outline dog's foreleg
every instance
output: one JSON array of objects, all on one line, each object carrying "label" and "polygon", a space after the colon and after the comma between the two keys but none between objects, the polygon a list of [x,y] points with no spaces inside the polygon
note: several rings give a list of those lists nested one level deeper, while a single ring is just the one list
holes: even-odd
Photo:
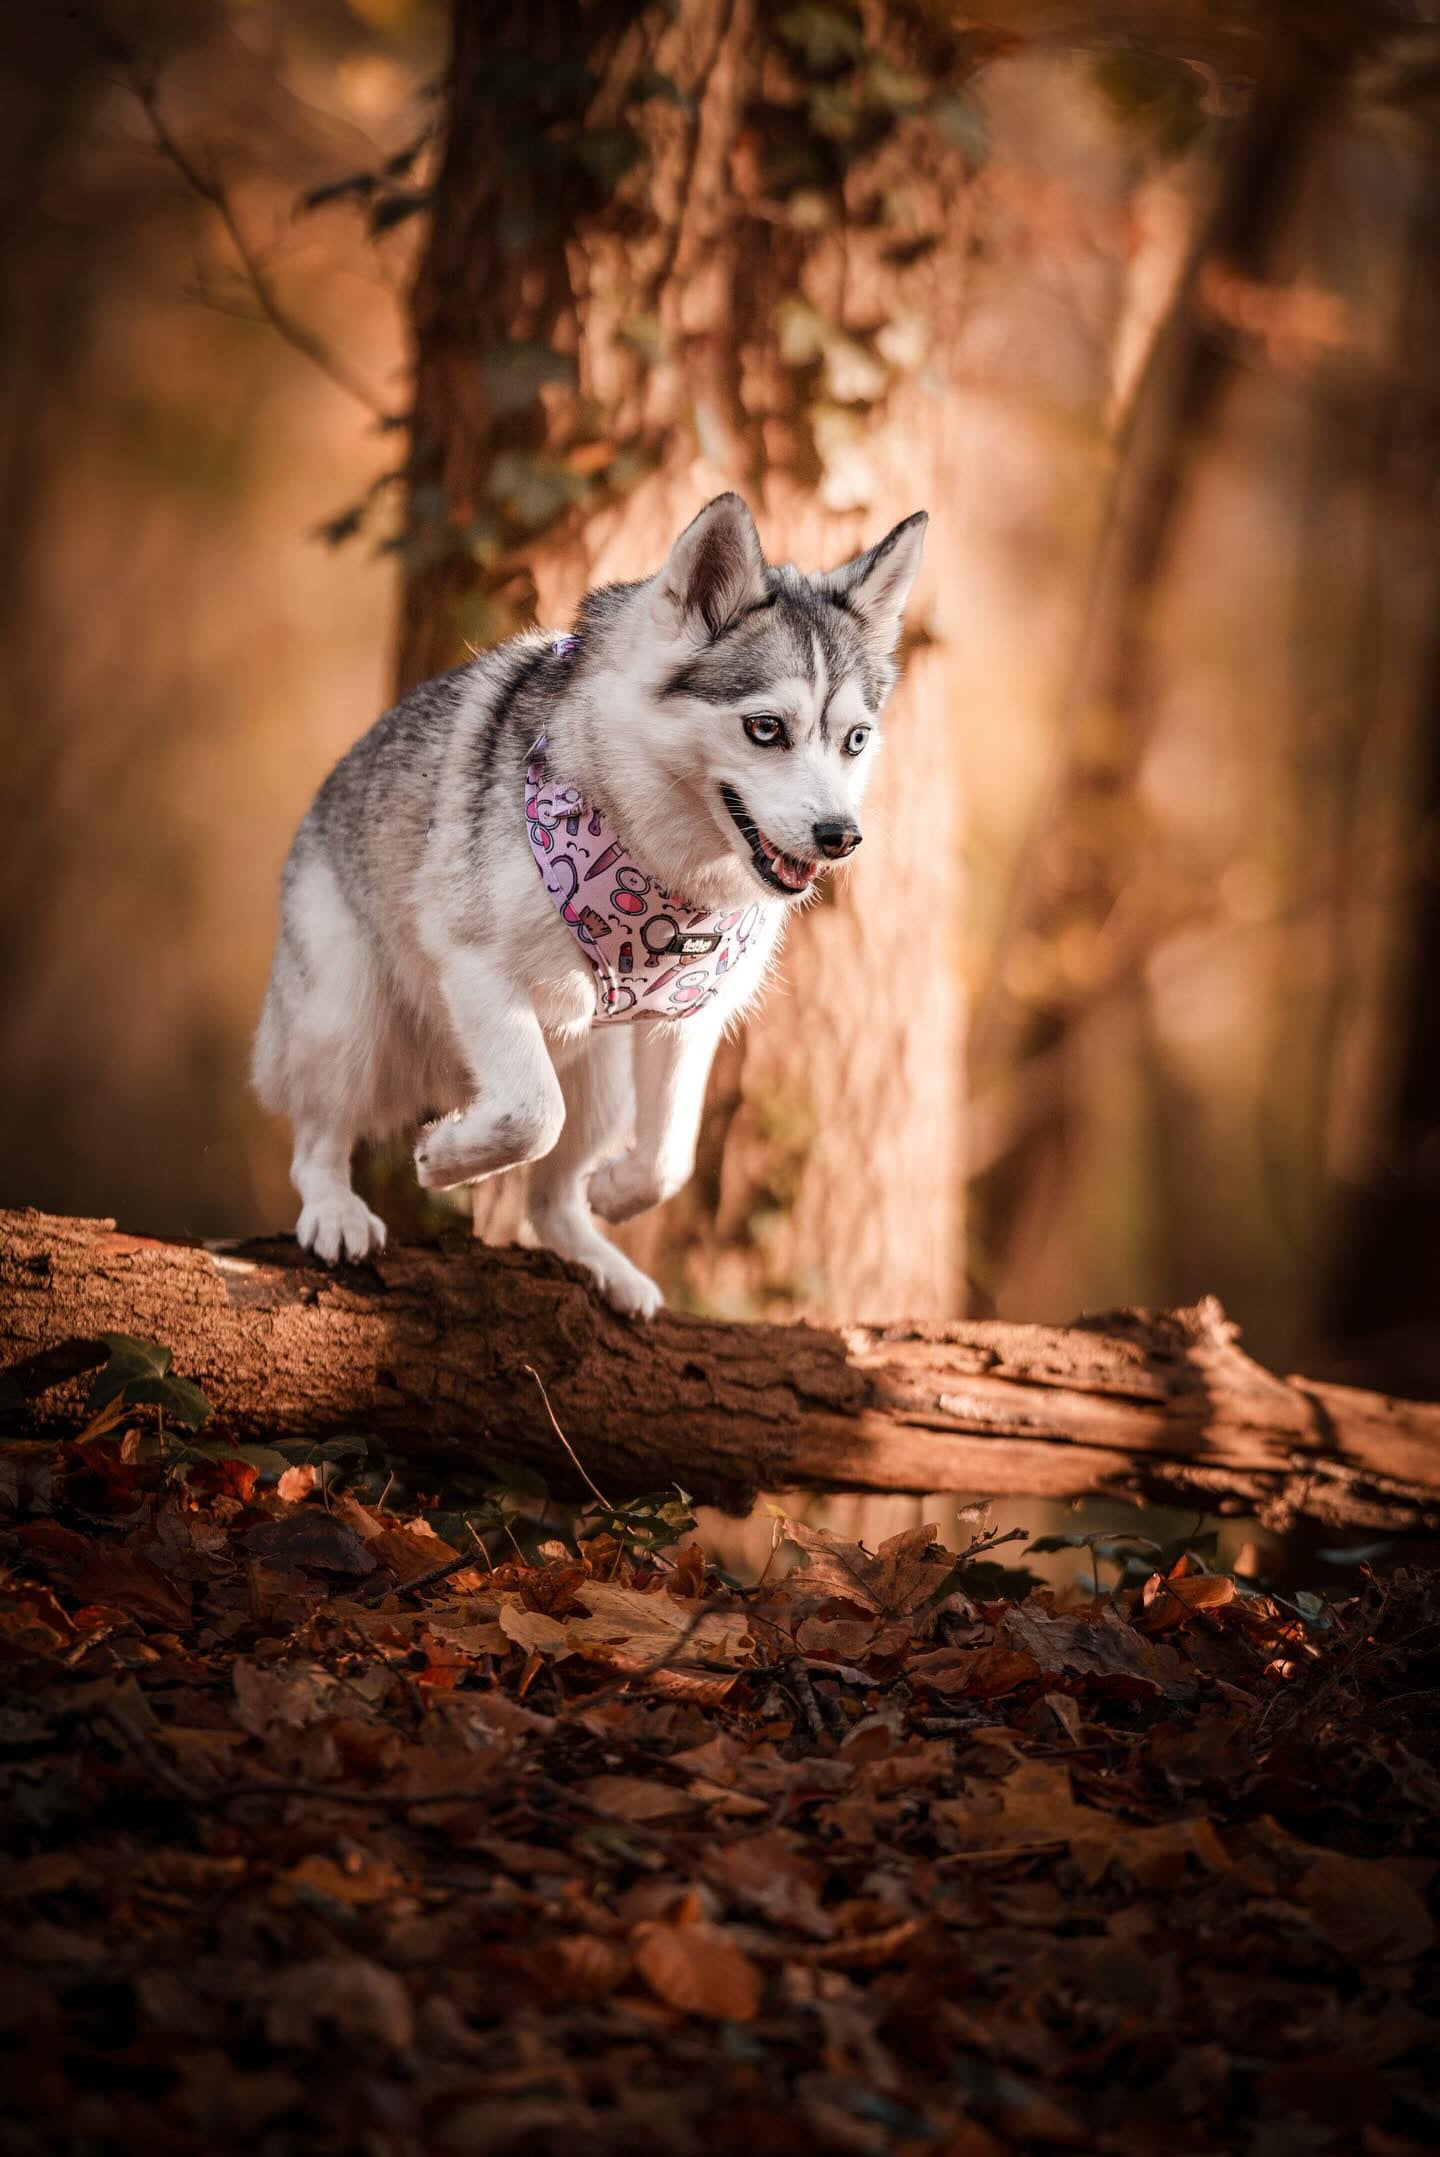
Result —
[{"label": "dog's foreleg", "polygon": [[351,1142],[321,1120],[297,1121],[291,1176],[303,1204],[296,1232],[301,1247],[313,1249],[328,1265],[342,1259],[359,1260],[386,1244],[386,1224],[372,1212],[351,1185]]},{"label": "dog's foreleg", "polygon": [[693,1173],[699,1125],[709,1071],[722,1028],[721,1020],[706,1011],[674,1023],[635,1026],[635,1142],[628,1152],[599,1170],[590,1182],[590,1204],[603,1218],[617,1223],[662,1202],[683,1187]]},{"label": "dog's foreleg", "polygon": [[531,997],[493,960],[475,951],[458,950],[449,954],[439,970],[441,991],[455,1036],[476,1090],[468,1107],[425,1132],[415,1148],[417,1178],[425,1188],[448,1189],[542,1157],[553,1149],[564,1125],[566,1105]]},{"label": "dog's foreleg", "polygon": [[630,1042],[624,1029],[595,1029],[560,1070],[566,1105],[566,1123],[554,1151],[531,1169],[527,1211],[538,1239],[548,1248],[589,1270],[609,1303],[631,1315],[650,1318],[663,1301],[660,1288],[609,1242],[592,1219],[586,1195],[586,1180],[596,1161],[623,1139],[632,1111]]}]

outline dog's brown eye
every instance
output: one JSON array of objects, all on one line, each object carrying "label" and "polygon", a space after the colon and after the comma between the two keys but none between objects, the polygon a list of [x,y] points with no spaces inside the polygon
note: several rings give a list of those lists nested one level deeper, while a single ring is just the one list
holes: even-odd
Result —
[{"label": "dog's brown eye", "polygon": [[870,728],[863,725],[857,725],[850,730],[845,739],[844,745],[845,753],[851,756],[858,756],[864,748],[870,736]]},{"label": "dog's brown eye", "polygon": [[788,740],[783,722],[773,714],[751,714],[744,717],[742,723],[747,736],[761,747],[786,746]]}]

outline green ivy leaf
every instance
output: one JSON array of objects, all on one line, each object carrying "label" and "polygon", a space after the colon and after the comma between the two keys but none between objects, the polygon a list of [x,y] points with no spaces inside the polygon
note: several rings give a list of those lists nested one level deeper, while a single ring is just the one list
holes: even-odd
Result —
[{"label": "green ivy leaf", "polygon": [[626,175],[642,155],[642,143],[632,129],[623,128],[589,129],[577,135],[571,147],[572,154],[604,194],[613,195]]},{"label": "green ivy leaf", "polygon": [[964,154],[972,165],[984,164],[988,153],[988,139],[984,119],[977,105],[967,97],[957,95],[937,99],[926,108],[930,124],[943,142]]},{"label": "green ivy leaf", "polygon": [[214,1414],[213,1406],[198,1386],[186,1379],[171,1375],[158,1379],[141,1379],[130,1382],[123,1389],[126,1405],[155,1405],[188,1429],[197,1429]]},{"label": "green ivy leaf", "polygon": [[258,1444],[229,1444],[219,1438],[188,1443],[186,1450],[191,1457],[217,1462],[238,1461],[254,1467],[264,1476],[277,1478],[295,1464],[286,1453],[275,1447]]},{"label": "green ivy leaf", "polygon": [[857,13],[850,9],[810,1],[786,10],[774,23],[778,36],[808,72],[822,76],[846,70],[860,58],[864,48],[863,30]]},{"label": "green ivy leaf", "polygon": [[632,1550],[650,1552],[667,1548],[695,1531],[691,1496],[676,1485],[669,1489],[636,1497],[618,1507],[599,1507],[587,1514],[579,1533],[584,1541],[606,1532]]},{"label": "green ivy leaf", "polygon": [[578,375],[574,358],[537,343],[497,343],[481,348],[479,364],[494,416],[504,416],[525,410],[535,400],[542,388],[553,383],[573,387]]},{"label": "green ivy leaf", "polygon": [[197,1385],[172,1373],[173,1351],[159,1344],[117,1332],[102,1332],[99,1337],[110,1353],[107,1361],[92,1383],[88,1404],[92,1415],[118,1397],[127,1405],[156,1405],[188,1428],[197,1429],[213,1414],[213,1406]]},{"label": "green ivy leaf", "polygon": [[140,1379],[165,1377],[173,1362],[173,1353],[169,1348],[147,1340],[117,1332],[102,1332],[99,1337],[109,1352],[108,1360],[93,1381],[88,1404],[92,1412],[104,1406],[130,1383]]},{"label": "green ivy leaf", "polygon": [[652,65],[645,65],[638,70],[627,91],[627,103],[635,104],[656,100],[672,103],[684,110],[693,110],[694,101],[680,87],[673,77]]}]

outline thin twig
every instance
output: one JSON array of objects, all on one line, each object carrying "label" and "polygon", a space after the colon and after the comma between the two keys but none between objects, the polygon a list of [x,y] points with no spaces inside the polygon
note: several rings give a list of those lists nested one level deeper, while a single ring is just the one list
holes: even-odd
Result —
[{"label": "thin twig", "polygon": [[484,1562],[487,1573],[494,1573],[494,1564],[483,1540],[468,1517],[462,1516],[466,1528],[470,1535],[480,1557]]},{"label": "thin twig", "polygon": [[951,1853],[937,1857],[931,1861],[937,1869],[956,1864],[1004,1860],[1037,1855],[1066,1846],[1067,1838],[1055,1837],[1028,1843],[1001,1846]]},{"label": "thin twig", "polygon": [[381,1601],[390,1593],[411,1594],[428,1587],[464,1569],[471,1567],[474,1561],[470,1553],[461,1554],[407,1581],[391,1580],[372,1587],[357,1600],[368,1607]]},{"label": "thin twig", "polygon": [[1027,1539],[1031,1531],[1025,1527],[1017,1527],[1008,1531],[992,1529],[973,1539],[965,1551],[958,1554],[957,1563],[960,1567],[968,1566],[980,1558],[1007,1544]]},{"label": "thin twig", "polygon": [[560,1713],[581,1712],[606,1703],[634,1684],[643,1682],[672,1666],[698,1630],[704,1618],[726,1606],[729,1596],[711,1599],[700,1605],[682,1630],[660,1655],[645,1664],[627,1672],[598,1690],[565,1703]]},{"label": "thin twig", "polygon": [[599,1502],[607,1511],[613,1513],[615,1509],[595,1483],[583,1465],[556,1418],[543,1382],[533,1366],[526,1363],[521,1366],[535,1381],[552,1428],[583,1480]]},{"label": "thin twig", "polygon": [[174,134],[160,111],[157,84],[126,47],[111,35],[108,42],[148,120],[156,144],[197,197],[215,210],[220,218],[263,316],[280,335],[339,387],[382,421],[393,417],[383,403],[316,332],[289,311],[253,249],[222,183],[204,172]]}]

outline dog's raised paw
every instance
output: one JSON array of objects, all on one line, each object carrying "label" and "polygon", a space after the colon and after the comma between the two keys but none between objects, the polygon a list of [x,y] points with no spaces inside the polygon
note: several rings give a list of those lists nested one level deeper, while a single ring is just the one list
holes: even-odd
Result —
[{"label": "dog's raised paw", "polygon": [[312,1250],[326,1264],[334,1265],[342,1258],[356,1262],[385,1247],[387,1232],[385,1223],[367,1207],[357,1193],[350,1192],[306,1204],[300,1216],[296,1232],[301,1247]]},{"label": "dog's raised paw", "polygon": [[658,1164],[629,1153],[603,1165],[591,1178],[588,1194],[589,1203],[593,1211],[609,1223],[618,1224],[661,1203],[679,1188],[683,1178],[668,1179]]}]

